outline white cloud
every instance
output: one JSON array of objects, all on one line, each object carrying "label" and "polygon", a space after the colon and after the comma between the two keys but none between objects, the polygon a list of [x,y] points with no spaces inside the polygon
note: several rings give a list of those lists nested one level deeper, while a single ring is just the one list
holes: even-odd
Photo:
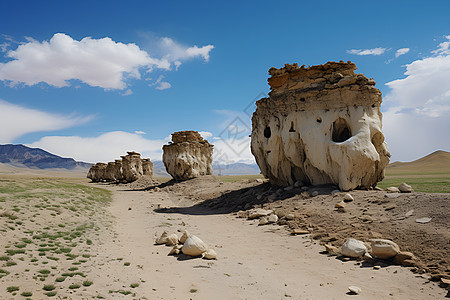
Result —
[{"label": "white cloud", "polygon": [[146,134],[146,132],[142,131],[135,131],[135,134],[142,135]]},{"label": "white cloud", "polygon": [[160,75],[157,80],[153,83],[149,84],[149,86],[156,86],[155,88],[158,90],[163,90],[171,88],[171,84],[168,82],[161,81],[165,78],[164,77],[163,75]]},{"label": "white cloud", "polygon": [[402,55],[407,54],[410,50],[410,48],[401,48],[397,50],[395,54],[396,59],[397,58]]},{"label": "white cloud", "polygon": [[380,55],[386,52],[386,48],[376,47],[378,48],[368,49],[363,49],[365,50],[359,49],[355,49],[347,50],[346,52],[350,54],[361,55]]},{"label": "white cloud", "polygon": [[450,53],[450,35],[448,35],[444,37],[448,40],[439,44],[438,49],[437,49],[431,52],[434,54],[437,55],[449,55]]},{"label": "white cloud", "polygon": [[18,46],[16,50],[9,51],[6,56],[13,60],[0,65],[0,80],[10,81],[14,84],[23,83],[27,85],[33,85],[43,82],[56,87],[69,86],[69,80],[77,79],[91,86],[100,87],[107,89],[126,89],[125,79],[130,78],[140,78],[139,68],[149,65],[157,65],[157,62],[135,44],[126,44],[115,42],[111,38],[94,39],[87,37],[78,41],[63,33],[57,33],[48,41],[41,42],[33,40]]},{"label": "white cloud", "polygon": [[203,139],[207,139],[213,136],[214,135],[210,132],[206,131],[199,131],[199,133],[202,137]]},{"label": "white cloud", "polygon": [[133,94],[133,91],[130,89],[126,90],[122,95],[123,96],[128,96]]},{"label": "white cloud", "polygon": [[94,137],[64,136],[47,136],[27,146],[41,148],[60,156],[65,157],[71,157],[78,161],[93,162],[107,162],[119,159],[121,155],[125,155],[127,151],[135,151],[141,153],[141,157],[149,157],[153,160],[161,160],[162,149],[162,145],[167,143],[167,139],[159,139],[152,140],[144,138],[139,134],[120,131],[113,131]]},{"label": "white cloud", "polygon": [[[92,86],[107,89],[115,89],[122,90],[127,88],[127,79],[141,79],[141,69],[145,69],[147,73],[155,69],[171,70],[173,64],[177,70],[183,61],[199,57],[209,61],[209,52],[215,47],[211,45],[186,47],[169,38],[162,38],[159,42],[159,47],[163,50],[160,58],[151,57],[148,53],[133,43],[126,44],[114,41],[108,37],[97,39],[86,37],[78,41],[63,33],[57,33],[48,41],[37,41],[26,37],[27,42],[20,44],[17,49],[8,51],[5,56],[11,60],[5,63],[0,63],[0,80],[6,81],[13,85],[23,84],[28,85],[34,85],[43,82],[56,87],[62,87],[69,86],[71,80],[78,80]],[[170,87],[170,83],[162,82],[156,89],[166,89]],[[0,50],[6,50],[7,45],[2,43]]]},{"label": "white cloud", "polygon": [[176,65],[177,69],[181,63],[182,60],[187,60],[198,57],[202,57],[206,62],[209,61],[210,56],[209,52],[215,47],[213,45],[209,45],[201,47],[196,46],[188,47],[176,42],[172,39],[167,37],[163,37],[160,41],[160,45],[162,49],[165,54],[164,57],[167,61],[172,62]]},{"label": "white cloud", "polygon": [[87,123],[92,120],[93,116],[82,117],[74,115],[63,115],[53,114],[13,104],[0,99],[0,143],[10,143],[22,136],[29,133],[47,131],[53,131],[67,128]]},{"label": "white cloud", "polygon": [[384,115],[384,130],[393,160],[409,161],[418,158],[438,149],[450,150],[450,99],[450,54],[444,43],[440,44],[438,50],[432,51],[433,56],[423,58],[406,65],[405,78],[386,83],[391,89],[384,99],[384,105],[388,108]]},{"label": "white cloud", "polygon": [[9,43],[3,42],[5,43],[1,43],[0,46],[0,52],[6,52],[8,48],[10,45]]}]

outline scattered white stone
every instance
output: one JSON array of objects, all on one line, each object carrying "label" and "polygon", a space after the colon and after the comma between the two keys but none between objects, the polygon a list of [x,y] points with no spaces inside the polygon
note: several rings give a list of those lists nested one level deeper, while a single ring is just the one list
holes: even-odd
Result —
[{"label": "scattered white stone", "polygon": [[341,202],[335,204],[335,208],[345,208],[346,205],[345,204],[342,200]]},{"label": "scattered white stone", "polygon": [[373,256],[382,259],[389,259],[393,257],[399,253],[400,249],[398,245],[394,242],[390,240],[382,239],[372,239],[370,240],[372,249],[371,253]]},{"label": "scattered white stone", "polygon": [[170,246],[173,246],[178,244],[179,240],[177,234],[172,234],[168,236],[166,240],[167,240],[166,244]]},{"label": "scattered white stone", "polygon": [[256,182],[259,183],[263,183],[263,179],[258,178],[257,180],[256,178]]},{"label": "scattered white stone", "polygon": [[202,257],[206,259],[212,260],[213,259],[217,259],[217,255],[216,251],[212,249],[208,249],[207,251],[202,254]]},{"label": "scattered white stone", "polygon": [[401,191],[396,187],[389,187],[384,190],[387,191],[389,193],[398,193]]},{"label": "scattered white stone", "polygon": [[180,253],[180,249],[182,248],[182,245],[175,245],[170,251],[168,255],[176,255]]},{"label": "scattered white stone", "polygon": [[336,190],[331,191],[331,195],[337,194],[341,192],[341,191],[336,189]]},{"label": "scattered white stone", "polygon": [[182,235],[180,239],[180,243],[182,244],[186,243],[185,242],[189,236],[190,235],[188,231],[186,230],[185,230]]},{"label": "scattered white stone", "polygon": [[165,231],[164,231],[159,238],[156,239],[155,244],[159,245],[162,244],[166,244],[167,242],[168,233]]},{"label": "scattered white stone", "polygon": [[269,223],[268,220],[269,219],[265,216],[261,217],[260,217],[259,221],[259,225],[265,225]]},{"label": "scattered white stone", "polygon": [[356,294],[360,294],[362,292],[361,288],[360,288],[356,286],[349,286],[348,288],[350,292]]},{"label": "scattered white stone", "polygon": [[254,208],[256,209],[249,210],[249,211],[248,219],[254,219],[259,218],[263,216],[267,216],[273,213],[273,211],[271,210],[267,210],[260,208]]},{"label": "scattered white stone", "polygon": [[347,192],[344,196],[344,200],[345,202],[349,202],[354,201],[354,199],[352,195],[348,193]]},{"label": "scattered white stone", "polygon": [[355,258],[363,256],[367,249],[363,242],[352,238],[348,238],[344,243],[341,248],[341,251],[342,255],[349,257],[355,257]]},{"label": "scattered white stone", "polygon": [[277,215],[276,214],[272,214],[268,216],[267,219],[269,223],[274,223],[278,222],[278,218],[279,219]]},{"label": "scattered white stone", "polygon": [[404,214],[406,215],[404,216],[408,217],[412,216],[414,212],[414,209],[410,210]]},{"label": "scattered white stone", "polygon": [[418,223],[427,223],[431,221],[432,219],[433,218],[425,217],[423,218],[421,218],[414,220]]},{"label": "scattered white stone", "polygon": [[289,191],[293,189],[295,187],[291,186],[286,187],[284,189],[285,191]]},{"label": "scattered white stone", "polygon": [[257,200],[261,200],[263,196],[264,195],[261,194],[257,195]]},{"label": "scattered white stone", "polygon": [[410,193],[414,191],[412,187],[404,182],[403,183],[402,182],[398,188],[402,193]]},{"label": "scattered white stone", "polygon": [[288,214],[285,216],[287,220],[292,220],[296,217],[292,214]]},{"label": "scattered white stone", "polygon": [[314,197],[318,195],[320,193],[317,191],[313,191],[311,194],[312,197]]},{"label": "scattered white stone", "polygon": [[182,248],[181,249],[184,254],[191,256],[200,256],[200,255],[208,250],[207,246],[201,239],[194,235],[190,235],[186,240]]}]

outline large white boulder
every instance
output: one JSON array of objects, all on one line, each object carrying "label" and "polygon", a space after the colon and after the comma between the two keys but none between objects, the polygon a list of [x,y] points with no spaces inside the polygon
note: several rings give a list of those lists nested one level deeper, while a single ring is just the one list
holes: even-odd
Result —
[{"label": "large white boulder", "polygon": [[341,254],[345,256],[350,257],[357,258],[363,256],[367,249],[363,242],[352,238],[348,238],[344,243],[341,248]]},{"label": "large white boulder", "polygon": [[199,256],[201,255],[208,250],[207,246],[201,239],[194,235],[192,235],[188,237],[184,243],[182,248],[181,249],[184,254],[191,256]]},{"label": "large white boulder", "polygon": [[382,239],[372,239],[370,240],[371,244],[372,252],[371,251],[372,256],[382,259],[389,259],[395,256],[399,253],[400,253],[400,249],[398,245],[394,242],[390,240]]},{"label": "large white boulder", "polygon": [[381,130],[382,126],[380,107],[382,100],[380,91],[374,87],[375,82],[361,74],[354,74],[356,67],[352,62],[329,62],[324,65],[313,66],[306,68],[288,64],[280,69],[273,68],[268,71],[271,76],[268,81],[271,88],[270,97],[255,102],[257,107],[252,119],[251,150],[260,168],[262,174],[268,178],[271,183],[282,186],[291,186],[298,182],[309,184],[335,184],[345,191],[357,188],[367,188],[375,186],[384,176],[384,168],[388,164],[390,155]]}]

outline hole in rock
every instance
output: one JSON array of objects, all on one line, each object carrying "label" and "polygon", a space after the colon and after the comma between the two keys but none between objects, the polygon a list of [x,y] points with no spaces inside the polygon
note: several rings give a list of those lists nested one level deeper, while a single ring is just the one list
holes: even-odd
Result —
[{"label": "hole in rock", "polygon": [[335,121],[334,121],[332,129],[332,140],[335,142],[339,142],[337,143],[343,142],[350,138],[352,135],[350,127],[346,120],[340,117]]},{"label": "hole in rock", "polygon": [[271,136],[271,130],[269,126],[267,126],[264,130],[264,135],[266,138],[270,138]]},{"label": "hole in rock", "polygon": [[300,98],[300,101],[305,102],[306,99],[304,98]]},{"label": "hole in rock", "polygon": [[289,130],[289,132],[296,132],[294,128],[294,124],[295,123],[291,122],[291,126]]},{"label": "hole in rock", "polygon": [[319,123],[321,123],[322,122],[322,118],[320,117],[318,117],[316,121]]}]

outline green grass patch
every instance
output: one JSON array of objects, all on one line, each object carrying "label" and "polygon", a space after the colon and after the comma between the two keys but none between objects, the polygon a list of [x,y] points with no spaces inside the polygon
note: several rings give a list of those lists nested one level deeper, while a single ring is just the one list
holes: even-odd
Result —
[{"label": "green grass patch", "polygon": [[410,174],[406,175],[394,175],[388,176],[382,181],[377,184],[377,186],[384,189],[393,186],[397,187],[403,182],[405,182],[413,187],[414,191],[418,192],[435,193],[450,193],[450,173],[446,176],[438,175],[429,175],[425,176],[418,174]]},{"label": "green grass patch", "polygon": [[52,291],[50,292],[45,293],[43,294],[49,297],[52,297],[56,295],[58,293],[56,291]]},{"label": "green grass patch", "polygon": [[12,293],[20,290],[20,287],[16,286],[10,286],[6,288],[7,292]]},{"label": "green grass patch", "polygon": [[81,285],[79,284],[71,284],[70,286],[69,284],[69,289],[77,289],[81,287]]},{"label": "green grass patch", "polygon": [[21,296],[26,297],[30,297],[34,294],[31,292],[23,292],[22,291]]},{"label": "green grass patch", "polygon": [[87,280],[82,282],[83,286],[87,287],[92,285],[94,283],[91,281]]},{"label": "green grass patch", "polygon": [[62,276],[60,277],[58,277],[54,280],[57,282],[62,282],[67,278]]},{"label": "green grass patch", "polygon": [[48,291],[53,291],[56,287],[52,284],[48,284],[50,285],[44,285],[43,290]]},{"label": "green grass patch", "polygon": [[132,288],[136,288],[139,287],[140,284],[138,283],[134,283],[130,284],[131,289]]}]

